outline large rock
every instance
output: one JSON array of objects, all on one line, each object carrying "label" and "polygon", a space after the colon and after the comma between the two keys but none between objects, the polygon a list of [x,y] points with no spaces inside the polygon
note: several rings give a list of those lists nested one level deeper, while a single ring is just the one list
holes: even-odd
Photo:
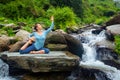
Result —
[{"label": "large rock", "polygon": [[50,32],[47,37],[46,40],[45,44],[46,43],[47,44],[51,43],[56,44],[66,44],[65,38],[64,37],[62,33],[58,32]]},{"label": "large rock", "polygon": [[69,51],[74,54],[80,57],[81,59],[82,57],[82,55],[84,52],[83,46],[80,41],[76,39],[72,36],[68,34],[63,34],[65,38],[68,49],[68,51]]},{"label": "large rock", "polygon": [[48,54],[26,54],[22,55],[18,53],[3,53],[3,54],[8,56],[8,58],[7,58],[9,66],[16,68],[23,69],[34,72],[44,72],[59,71],[71,71],[75,68],[74,67],[79,65],[79,57],[76,56],[68,52],[54,51],[52,52],[51,52]]},{"label": "large rock", "polygon": [[17,38],[19,40],[24,41],[24,42],[28,40],[28,35],[29,37],[30,33],[24,30],[20,30],[20,31],[16,33],[15,38]]},{"label": "large rock", "polygon": [[116,24],[116,25],[107,26],[107,30],[111,32],[112,34],[117,35],[119,34],[120,36],[120,24]]}]

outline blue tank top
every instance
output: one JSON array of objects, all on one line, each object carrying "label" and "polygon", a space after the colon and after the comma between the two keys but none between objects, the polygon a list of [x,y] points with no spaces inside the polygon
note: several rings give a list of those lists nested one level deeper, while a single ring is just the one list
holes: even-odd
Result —
[{"label": "blue tank top", "polygon": [[48,30],[43,31],[41,35],[36,32],[34,32],[28,36],[30,37],[34,36],[35,38],[35,42],[33,43],[36,49],[38,50],[44,46],[45,40],[48,33],[52,30],[54,26],[54,22],[52,22],[50,28],[46,29]]}]

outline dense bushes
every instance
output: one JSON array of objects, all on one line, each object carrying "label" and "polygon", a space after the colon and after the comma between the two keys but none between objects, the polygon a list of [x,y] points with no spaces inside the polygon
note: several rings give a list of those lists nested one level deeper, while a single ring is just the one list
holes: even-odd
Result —
[{"label": "dense bushes", "polygon": [[[55,26],[56,29],[61,29],[66,30],[67,27],[72,28],[70,27],[76,25],[76,21],[77,17],[76,16],[72,10],[73,9],[71,9],[68,7],[62,7],[64,8],[60,8],[52,9],[53,10],[49,9],[47,12],[47,13],[52,15],[52,13],[55,17],[55,24],[56,28]],[[52,12],[51,13],[51,11],[52,11]]]},{"label": "dense bushes", "polygon": [[7,17],[12,19],[16,18],[14,19],[18,18],[23,17],[21,18],[33,17],[37,17],[44,16],[45,12],[45,10],[49,8],[49,1],[47,0],[42,1],[44,0],[13,0],[15,1],[10,1],[4,5],[4,1],[2,5],[1,3],[0,6],[2,6],[2,8],[0,8],[0,12],[2,13],[2,16]]},{"label": "dense bushes", "polygon": [[115,50],[120,56],[120,35],[116,35],[118,36],[115,36],[115,43],[116,47]]},{"label": "dense bushes", "polygon": [[31,25],[37,22],[41,22],[45,24],[45,26],[51,25],[50,24],[49,17],[52,15],[56,16],[55,17],[55,29],[64,29],[64,30],[68,27],[73,28],[73,25],[79,24],[80,22],[80,26],[82,24],[87,24],[94,23],[101,24],[108,20],[111,16],[115,15],[119,9],[115,7],[115,5],[113,2],[113,0],[0,0],[0,17],[4,17],[13,20],[13,22],[18,22],[18,21],[27,23],[27,26],[23,29],[30,31]]},{"label": "dense bushes", "polygon": [[62,7],[67,6],[73,9],[73,10],[79,18],[80,17],[82,16],[82,11],[83,13],[82,8],[82,0],[50,0],[50,2],[53,6],[58,7],[56,6]]}]

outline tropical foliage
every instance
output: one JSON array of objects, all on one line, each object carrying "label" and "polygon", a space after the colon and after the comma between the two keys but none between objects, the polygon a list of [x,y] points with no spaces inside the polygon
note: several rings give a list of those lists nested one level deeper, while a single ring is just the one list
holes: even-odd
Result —
[{"label": "tropical foliage", "polygon": [[27,24],[26,27],[24,27],[25,30],[32,31],[30,30],[33,24],[37,22],[43,22],[46,27],[50,25],[49,17],[52,15],[56,16],[55,17],[55,29],[61,29],[66,30],[67,27],[72,28],[74,28],[74,26],[80,24],[80,25],[94,23],[98,24],[102,24],[106,21],[110,19],[112,16],[117,14],[120,10],[120,8],[116,7],[114,2],[112,1],[114,0],[0,0],[0,23],[12,23],[10,22],[17,24],[17,22],[24,22]]}]

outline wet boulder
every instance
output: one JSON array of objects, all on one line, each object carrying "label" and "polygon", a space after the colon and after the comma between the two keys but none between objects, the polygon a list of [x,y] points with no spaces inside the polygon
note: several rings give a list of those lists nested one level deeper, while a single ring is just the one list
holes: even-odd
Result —
[{"label": "wet boulder", "polygon": [[98,47],[96,51],[97,53],[97,59],[100,60],[117,60],[118,58],[118,54],[113,50],[108,48],[102,47]]},{"label": "wet boulder", "polygon": [[113,33],[112,35],[111,31],[107,30],[105,32],[106,39],[110,41],[114,42],[115,39]]},{"label": "wet boulder", "polygon": [[107,65],[109,65],[118,69],[120,69],[120,60],[119,56],[114,50],[107,48],[103,47],[99,47],[98,49],[97,47],[97,55],[96,59],[101,60],[103,62]]},{"label": "wet boulder", "polygon": [[95,29],[97,30],[92,30],[93,35],[94,34],[98,34],[104,29]]}]

